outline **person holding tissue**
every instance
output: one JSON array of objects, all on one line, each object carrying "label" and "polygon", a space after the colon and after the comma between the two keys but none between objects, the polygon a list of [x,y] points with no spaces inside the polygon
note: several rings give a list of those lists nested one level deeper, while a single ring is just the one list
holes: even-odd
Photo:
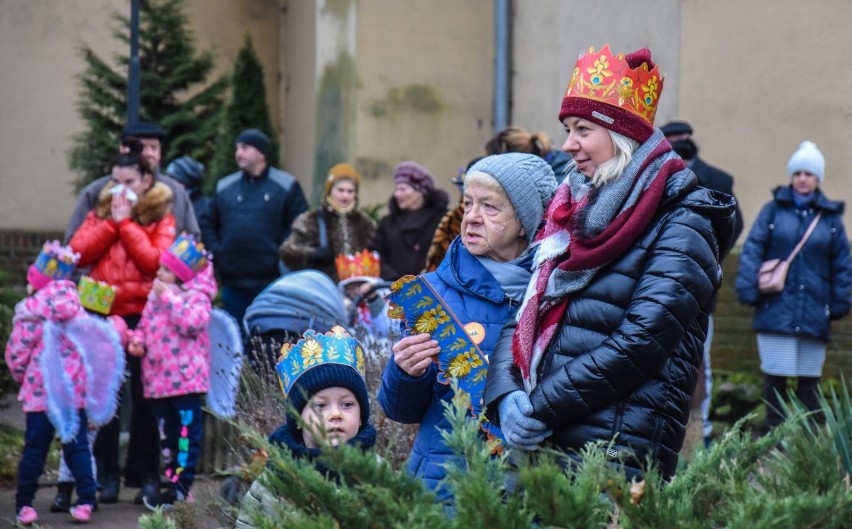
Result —
[{"label": "person holding tissue", "polygon": [[[139,151],[131,143],[129,152],[118,155],[112,163],[112,180],[100,192],[97,204],[87,215],[70,240],[73,251],[80,254],[79,267],[89,267],[91,278],[111,284],[116,290],[116,296],[109,315],[123,318],[129,329],[136,329],[159,266],[161,255],[175,239],[175,219],[172,213],[172,190],[156,179],[154,171]],[[136,501],[141,504],[147,494],[153,502],[159,489],[159,435],[155,417],[148,403],[143,399],[139,357],[127,356],[127,364],[130,372],[131,410],[130,439],[125,470],[126,482],[142,487]],[[119,441],[120,427],[117,417],[99,431],[94,450],[102,492],[99,501],[108,504],[117,501],[119,489]],[[129,405],[124,398],[122,406]]]}]

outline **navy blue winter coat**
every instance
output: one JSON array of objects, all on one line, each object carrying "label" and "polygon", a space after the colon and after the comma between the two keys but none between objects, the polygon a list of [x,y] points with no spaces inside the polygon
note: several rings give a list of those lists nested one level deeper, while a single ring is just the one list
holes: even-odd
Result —
[{"label": "navy blue winter coat", "polygon": [[[408,424],[420,424],[408,462],[408,470],[414,475],[424,480],[427,485],[437,493],[439,500],[446,501],[451,495],[438,483],[447,475],[442,465],[453,456],[451,449],[443,442],[441,431],[451,428],[444,416],[443,403],[452,401],[453,393],[451,387],[437,382],[437,371],[434,362],[422,376],[415,378],[401,370],[394,361],[389,361],[384,371],[378,400],[385,413],[391,420]],[[482,324],[485,330],[485,337],[479,345],[483,353],[490,356],[505,323],[513,317],[519,305],[509,301],[499,283],[474,256],[470,254],[457,236],[450,245],[447,254],[436,271],[425,274],[425,278],[441,297],[463,325],[473,321]]]},{"label": "navy blue winter coat", "polygon": [[[543,356],[538,368],[538,384],[530,394],[534,417],[553,427],[553,434],[543,444],[574,454],[589,442],[613,440],[608,456],[622,462],[629,477],[640,474],[647,458],[653,460],[664,477],[673,476],[684,439],[692,394],[696,386],[708,324],[708,311],[722,280],[720,261],[731,245],[735,206],[731,196],[699,187],[693,172],[684,171],[668,179],[655,219],[623,254],[602,268],[585,288],[572,295],[559,330]],[[524,389],[519,369],[514,363],[511,344],[515,323],[506,326],[490,360],[484,401],[488,418],[499,426],[499,402],[510,392]]]},{"label": "navy blue winter coat", "polygon": [[[830,339],[830,320],[839,318],[849,313],[852,284],[852,260],[848,241],[842,221],[843,203],[827,199],[821,191],[817,190],[811,203],[798,208],[794,201],[792,187],[778,187],[774,192],[774,199],[763,207],[752,227],[742,251],[735,286],[741,302],[755,307],[754,328],[756,332],[806,336],[825,341]],[[776,258],[785,259],[800,240],[816,214],[821,211],[822,216],[814,231],[790,265],[784,290],[780,294],[762,295],[757,290],[757,275],[762,261]]]},{"label": "navy blue winter coat", "polygon": [[251,178],[241,171],[230,174],[219,181],[204,221],[203,238],[205,245],[214,255],[216,269],[224,286],[234,288],[261,289],[280,276],[279,257],[279,246],[289,236],[294,219],[307,210],[307,203],[299,183],[292,174],[267,166],[267,171],[256,178]]}]

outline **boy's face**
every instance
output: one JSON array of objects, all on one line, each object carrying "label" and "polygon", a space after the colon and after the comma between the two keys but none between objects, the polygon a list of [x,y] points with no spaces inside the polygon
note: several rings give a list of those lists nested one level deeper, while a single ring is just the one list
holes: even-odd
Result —
[{"label": "boy's face", "polygon": [[346,388],[337,386],[327,388],[315,393],[300,414],[306,425],[303,435],[305,445],[309,448],[316,448],[326,444],[334,446],[344,443],[356,436],[361,425],[360,417],[361,412],[359,403],[352,391]]}]

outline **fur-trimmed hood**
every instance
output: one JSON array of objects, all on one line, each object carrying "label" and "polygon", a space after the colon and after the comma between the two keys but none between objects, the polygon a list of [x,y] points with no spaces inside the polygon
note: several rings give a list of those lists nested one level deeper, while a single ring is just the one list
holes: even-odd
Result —
[{"label": "fur-trimmed hood", "polygon": [[[139,197],[139,201],[133,208],[131,215],[132,220],[143,226],[159,221],[172,210],[173,194],[170,188],[161,182],[155,182],[151,188]],[[99,194],[95,212],[99,218],[110,218],[112,196],[109,192],[117,183],[112,181],[105,185]]]}]

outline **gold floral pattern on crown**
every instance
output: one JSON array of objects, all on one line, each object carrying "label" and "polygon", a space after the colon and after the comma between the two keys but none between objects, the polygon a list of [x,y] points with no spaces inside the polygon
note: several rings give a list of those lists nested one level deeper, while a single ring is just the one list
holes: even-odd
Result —
[{"label": "gold floral pattern on crown", "polygon": [[650,71],[646,62],[636,68],[631,68],[627,62],[623,53],[613,55],[608,44],[596,52],[592,46],[579,57],[564,97],[574,97],[590,99],[621,108],[630,112],[653,125],[664,81],[656,64]]}]

